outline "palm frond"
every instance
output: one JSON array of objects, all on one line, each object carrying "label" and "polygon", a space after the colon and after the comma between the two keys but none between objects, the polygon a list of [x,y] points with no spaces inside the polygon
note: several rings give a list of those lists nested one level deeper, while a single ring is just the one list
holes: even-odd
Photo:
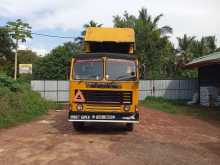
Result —
[{"label": "palm frond", "polygon": [[161,35],[172,34],[173,33],[173,29],[169,26],[164,26],[160,28],[160,31]]},{"label": "palm frond", "polygon": [[164,14],[159,14],[161,15],[156,16],[153,21],[153,24],[156,25],[157,25],[158,22],[163,15]]}]

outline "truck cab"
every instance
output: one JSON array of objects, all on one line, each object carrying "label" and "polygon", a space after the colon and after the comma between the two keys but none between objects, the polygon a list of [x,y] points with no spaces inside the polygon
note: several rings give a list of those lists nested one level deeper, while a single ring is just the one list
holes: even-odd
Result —
[{"label": "truck cab", "polygon": [[75,129],[81,129],[85,122],[117,122],[126,123],[127,129],[129,131],[133,130],[133,123],[138,123],[139,119],[138,106],[138,94],[139,66],[137,58],[133,53],[135,46],[135,41],[134,30],[129,28],[88,28],[84,40],[85,53],[74,56],[71,62],[70,85],[69,115],[68,120],[72,122]]}]

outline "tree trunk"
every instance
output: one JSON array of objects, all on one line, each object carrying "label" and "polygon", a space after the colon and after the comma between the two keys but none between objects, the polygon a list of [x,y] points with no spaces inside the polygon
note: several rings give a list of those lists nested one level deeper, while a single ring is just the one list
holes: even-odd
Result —
[{"label": "tree trunk", "polygon": [[148,74],[147,65],[145,64],[143,77],[145,81],[147,78],[148,80]]},{"label": "tree trunk", "polygon": [[16,44],[15,57],[14,70],[14,80],[18,79],[17,78],[17,60],[18,62],[17,57],[18,44],[18,40],[16,40]]}]

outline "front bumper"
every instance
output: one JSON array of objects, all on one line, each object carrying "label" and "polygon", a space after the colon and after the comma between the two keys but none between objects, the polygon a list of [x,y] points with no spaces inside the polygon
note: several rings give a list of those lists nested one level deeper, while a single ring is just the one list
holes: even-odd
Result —
[{"label": "front bumper", "polygon": [[69,115],[68,119],[69,121],[80,122],[119,122],[134,123],[138,123],[139,121],[139,114],[138,112],[132,113],[125,113],[107,112],[77,112],[69,111]]}]

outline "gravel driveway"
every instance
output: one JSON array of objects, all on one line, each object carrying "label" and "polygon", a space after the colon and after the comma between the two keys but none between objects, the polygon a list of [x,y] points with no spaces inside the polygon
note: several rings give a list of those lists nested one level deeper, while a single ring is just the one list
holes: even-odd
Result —
[{"label": "gravel driveway", "polygon": [[206,165],[211,164],[216,165],[220,164],[220,123],[216,122],[193,118],[194,117],[168,114],[158,111],[141,108],[141,122],[136,125],[133,132],[125,132],[123,124],[88,124],[84,130],[80,132],[73,130],[71,123],[66,121],[66,111],[50,111],[49,115],[43,117],[35,121],[12,128],[0,130],[0,165],[42,165],[46,164],[55,165],[68,165],[72,164],[81,165],[158,165],[171,165],[175,164],[180,165],[197,165]]}]

